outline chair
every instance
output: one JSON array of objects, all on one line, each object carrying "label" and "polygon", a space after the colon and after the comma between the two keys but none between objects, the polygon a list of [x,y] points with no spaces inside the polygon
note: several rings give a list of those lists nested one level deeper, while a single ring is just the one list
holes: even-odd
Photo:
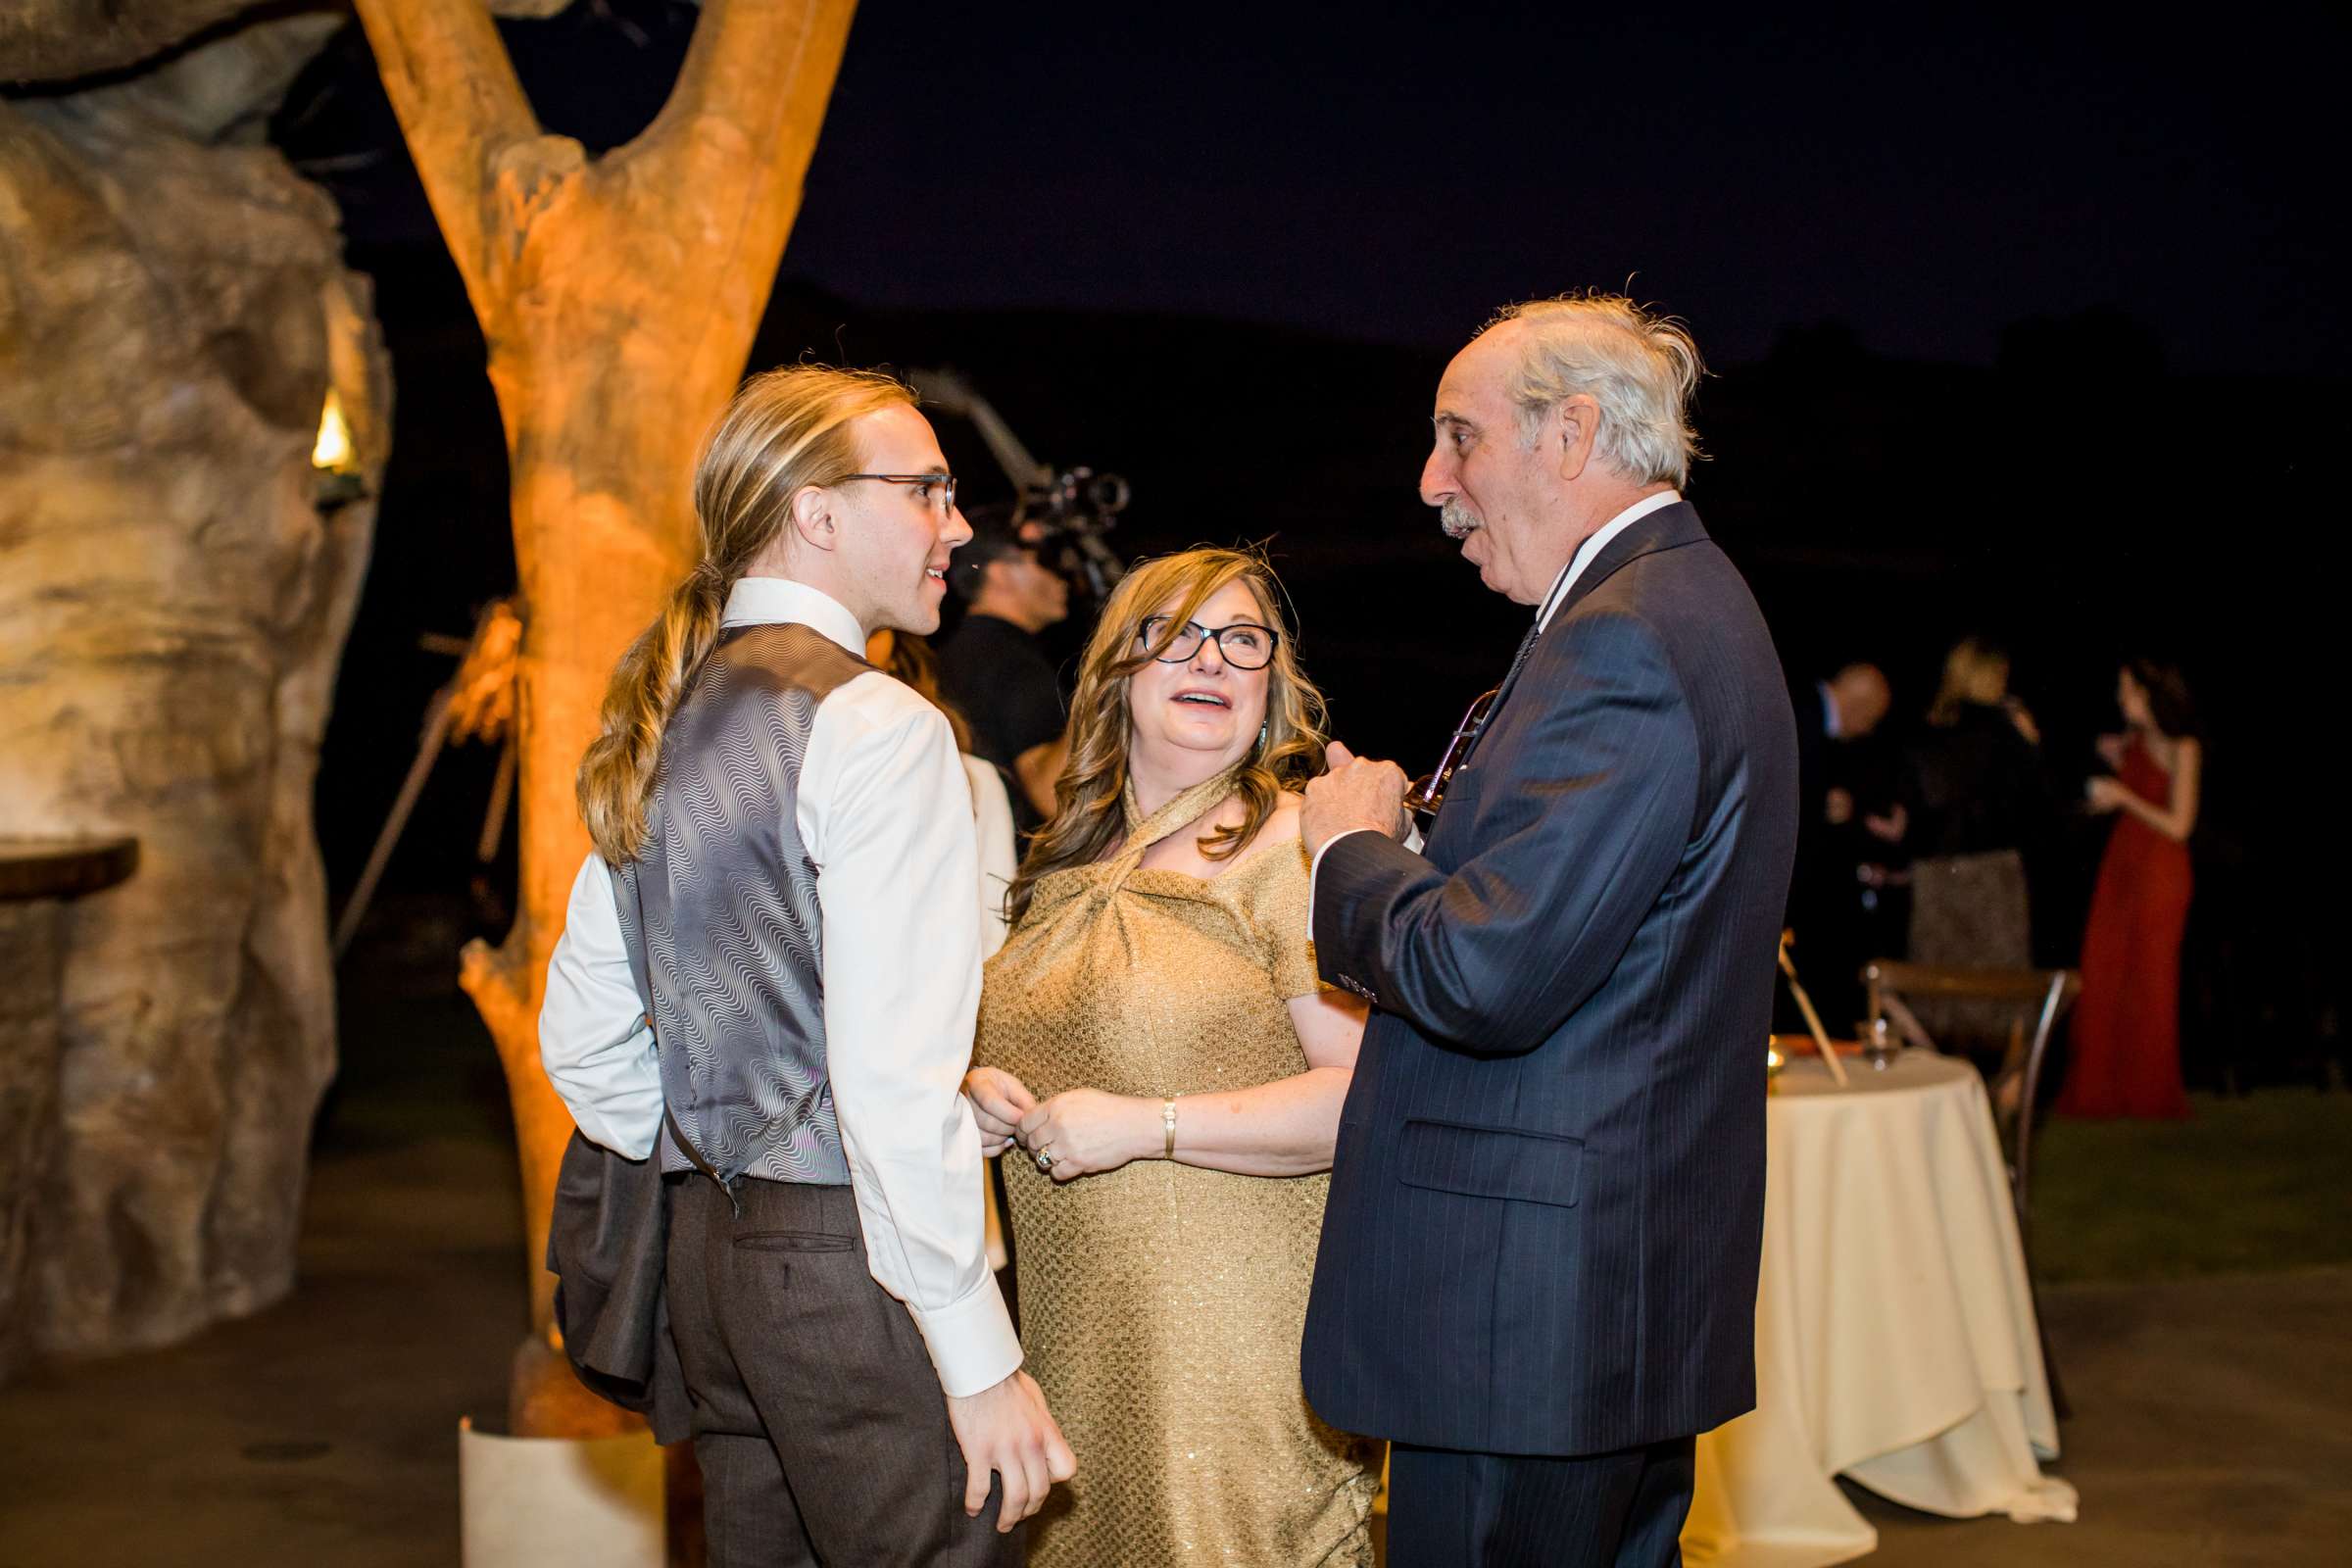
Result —
[{"label": "chair", "polygon": [[[2081,980],[2075,971],[1936,965],[1879,958],[1864,966],[1869,1019],[1874,1027],[1887,1020],[1915,1047],[1939,1050],[1904,1000],[1905,996],[1969,999],[2013,1004],[2009,1045],[1990,1086],[2021,1243],[2028,1259],[2029,1290],[2034,1290],[2037,1324],[2041,1313],[2033,1282],[2030,1194],[2034,1138],[2042,1070],[2057,1023],[2080,994]],[[2054,1407],[2061,1417],[2072,1414],[2044,1330],[2042,1348]]]}]

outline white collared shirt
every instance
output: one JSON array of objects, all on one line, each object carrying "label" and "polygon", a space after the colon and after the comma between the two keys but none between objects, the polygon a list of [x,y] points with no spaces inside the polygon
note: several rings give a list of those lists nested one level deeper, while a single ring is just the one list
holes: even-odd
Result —
[{"label": "white collared shirt", "polygon": [[[982,944],[972,790],[943,714],[905,685],[877,671],[859,674],[823,699],[812,722],[794,808],[801,840],[817,865],[827,1072],[873,1278],[910,1310],[949,1396],[976,1395],[1017,1370],[1023,1357],[987,1257],[979,1132],[960,1087],[970,1059],[979,992]],[[663,1113],[659,1059],[628,964],[608,867],[593,852],[580,869],[550,967],[539,1028],[547,1075],[587,1138],[635,1159],[653,1152]],[[721,624],[804,623],[861,657],[865,641],[854,613],[815,588],[781,578],[744,577],[731,590]]]}]

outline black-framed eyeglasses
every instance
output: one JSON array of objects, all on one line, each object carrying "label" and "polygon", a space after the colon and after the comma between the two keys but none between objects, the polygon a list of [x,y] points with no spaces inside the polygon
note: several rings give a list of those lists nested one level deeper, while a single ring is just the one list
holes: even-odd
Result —
[{"label": "black-framed eyeglasses", "polygon": [[1425,829],[1433,825],[1452,776],[1468,760],[1490,716],[1500,688],[1493,689],[1479,696],[1466,710],[1433,772],[1411,782],[1402,803],[1422,820]]},{"label": "black-framed eyeglasses", "polygon": [[942,517],[955,510],[957,480],[954,474],[935,471],[920,474],[856,473],[843,476],[843,482],[854,480],[867,480],[915,487],[918,498],[929,502]]},{"label": "black-framed eyeglasses", "polygon": [[[1152,658],[1161,662],[1185,662],[1196,657],[1204,642],[1214,642],[1224,662],[1237,669],[1251,671],[1267,667],[1279,644],[1279,632],[1257,623],[1238,622],[1213,630],[1188,620]],[[1171,617],[1160,614],[1147,617],[1139,624],[1138,637],[1145,647],[1152,648],[1162,635]]]}]

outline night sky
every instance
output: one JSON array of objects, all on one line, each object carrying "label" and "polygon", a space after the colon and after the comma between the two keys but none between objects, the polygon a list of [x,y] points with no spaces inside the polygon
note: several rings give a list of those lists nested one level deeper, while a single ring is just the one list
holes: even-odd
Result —
[{"label": "night sky", "polygon": [[[2347,31],[2342,9],[2241,6],[2200,11],[2194,24],[2039,8],[2006,14],[1882,6],[1765,17],[1755,8],[1647,8],[1640,15],[1572,8],[1533,21],[1519,7],[946,7],[874,0],[858,12],[783,274],[869,306],[1175,312],[1293,325],[1362,341],[1448,347],[1500,302],[1580,286],[1623,286],[1687,318],[1714,364],[1757,359],[1785,326],[1842,320],[1872,350],[1900,357],[1988,364],[2005,325],[2109,306],[2149,326],[2175,369],[2339,374],[2345,350],[2339,122]],[[627,138],[659,106],[696,12],[654,0],[591,0],[553,22],[507,28],[543,119],[599,148]],[[422,204],[378,191],[355,232],[430,234]]]},{"label": "night sky", "polygon": [[1624,281],[1689,318],[1715,362],[1754,359],[1784,324],[1841,318],[1874,350],[1929,360],[1990,361],[2001,327],[2025,316],[2111,305],[2155,326],[2175,365],[2189,370],[2337,371],[2344,347],[2338,158],[2346,12],[2199,9],[2196,23],[2084,20],[2048,6],[1997,22],[1950,8],[1585,8],[1528,22],[1530,8],[1081,7],[1065,24],[1007,20],[1030,10],[873,4],[858,19],[787,270],[880,303],[1169,309],[1306,325],[1346,337],[1449,346],[1501,300]]}]

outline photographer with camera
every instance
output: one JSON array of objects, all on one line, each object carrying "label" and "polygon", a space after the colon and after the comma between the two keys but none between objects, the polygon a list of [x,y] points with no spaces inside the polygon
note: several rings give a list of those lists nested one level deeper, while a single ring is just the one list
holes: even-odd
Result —
[{"label": "photographer with camera", "polygon": [[1063,704],[1053,665],[1037,635],[1068,614],[1068,587],[1064,579],[1038,560],[1038,527],[992,518],[973,522],[973,539],[956,550],[948,577],[968,608],[959,626],[939,651],[943,689],[971,725],[973,754],[1006,770],[1017,785],[1013,801],[1019,830],[1028,833],[1054,814],[1055,782],[1067,759]]}]

